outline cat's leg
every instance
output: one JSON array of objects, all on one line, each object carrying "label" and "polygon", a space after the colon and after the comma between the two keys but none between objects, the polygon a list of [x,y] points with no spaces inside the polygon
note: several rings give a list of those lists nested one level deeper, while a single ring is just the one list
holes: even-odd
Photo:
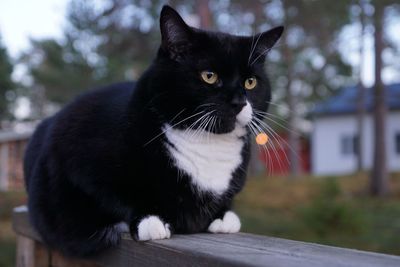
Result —
[{"label": "cat's leg", "polygon": [[241,227],[241,223],[239,217],[232,211],[226,211],[223,216],[222,218],[218,218],[213,221],[208,227],[208,231],[212,233],[235,233],[239,232]]},{"label": "cat's leg", "polygon": [[142,216],[133,220],[130,224],[130,231],[133,238],[139,241],[155,240],[160,239],[167,239],[171,237],[171,230],[170,224],[164,222],[159,216],[153,215],[149,215],[145,216]]}]

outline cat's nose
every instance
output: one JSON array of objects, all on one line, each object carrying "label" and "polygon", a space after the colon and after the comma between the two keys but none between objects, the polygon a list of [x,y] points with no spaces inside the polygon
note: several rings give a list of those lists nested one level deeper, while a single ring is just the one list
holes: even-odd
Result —
[{"label": "cat's nose", "polygon": [[234,96],[231,101],[231,105],[234,110],[238,113],[241,111],[246,104],[247,103],[246,98],[245,96]]}]

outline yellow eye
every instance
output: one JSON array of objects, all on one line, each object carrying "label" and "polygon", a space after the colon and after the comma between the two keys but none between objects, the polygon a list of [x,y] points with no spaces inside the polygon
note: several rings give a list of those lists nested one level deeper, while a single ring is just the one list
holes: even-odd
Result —
[{"label": "yellow eye", "polygon": [[257,81],[256,78],[252,77],[250,78],[249,78],[245,80],[245,84],[244,85],[246,89],[251,90],[257,85]]},{"label": "yellow eye", "polygon": [[203,80],[205,82],[209,84],[215,84],[218,80],[218,75],[216,73],[209,71],[202,71],[201,73],[201,77]]}]

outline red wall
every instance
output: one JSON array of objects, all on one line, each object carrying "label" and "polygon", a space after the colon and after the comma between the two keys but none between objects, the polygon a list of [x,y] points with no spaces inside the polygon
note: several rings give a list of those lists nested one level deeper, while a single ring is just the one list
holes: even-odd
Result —
[{"label": "red wall", "polygon": [[[290,149],[288,146],[288,140],[287,135],[281,134],[275,138],[271,138],[267,144],[266,150],[261,148],[259,153],[260,159],[265,165],[266,171],[269,175],[287,175],[289,172],[289,155]],[[309,142],[305,139],[301,139],[299,156],[300,160],[301,170],[302,173],[309,173],[310,169],[310,157]]]}]

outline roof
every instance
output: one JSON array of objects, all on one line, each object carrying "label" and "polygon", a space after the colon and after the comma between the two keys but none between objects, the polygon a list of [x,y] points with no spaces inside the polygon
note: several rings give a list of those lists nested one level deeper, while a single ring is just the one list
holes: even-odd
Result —
[{"label": "roof", "polygon": [[0,131],[0,144],[12,141],[25,140],[30,139],[28,138],[32,135],[32,131],[17,132],[13,131]]},{"label": "roof", "polygon": [[[324,101],[318,103],[313,110],[312,113],[315,116],[333,116],[337,115],[346,114],[356,113],[357,109],[358,86],[352,86],[341,89],[338,94]],[[400,110],[400,83],[394,83],[396,84],[385,85],[385,91],[386,95],[385,96],[387,106],[389,110]],[[373,110],[373,104],[374,94],[373,88],[366,88],[366,99],[365,104],[367,112]]]}]

